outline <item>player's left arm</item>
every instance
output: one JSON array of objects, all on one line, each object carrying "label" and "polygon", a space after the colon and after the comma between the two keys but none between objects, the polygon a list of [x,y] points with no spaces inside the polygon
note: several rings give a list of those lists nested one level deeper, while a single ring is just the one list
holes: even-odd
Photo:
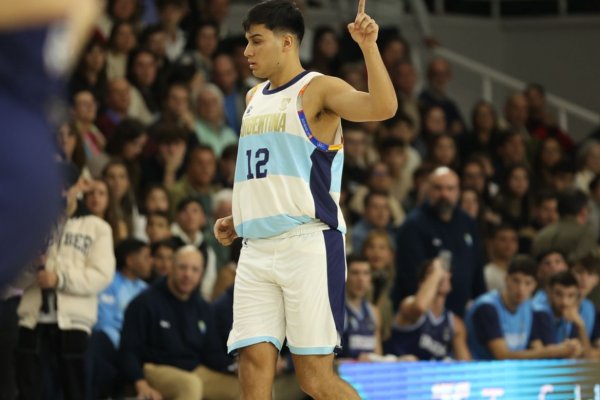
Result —
[{"label": "player's left arm", "polygon": [[452,341],[452,347],[454,358],[458,360],[473,360],[469,350],[467,343],[467,334],[465,325],[461,318],[453,314],[454,328],[454,333]]},{"label": "player's left arm", "polygon": [[323,77],[320,82],[323,95],[324,108],[333,112],[344,119],[358,122],[365,121],[384,120],[393,117],[397,110],[398,104],[397,97],[389,75],[381,57],[376,41],[378,36],[379,26],[372,18],[365,13],[365,0],[359,0],[358,11],[354,22],[348,24],[348,29],[353,39],[359,46],[363,54],[368,74],[368,92],[357,91],[352,86],[340,79],[331,77]]}]

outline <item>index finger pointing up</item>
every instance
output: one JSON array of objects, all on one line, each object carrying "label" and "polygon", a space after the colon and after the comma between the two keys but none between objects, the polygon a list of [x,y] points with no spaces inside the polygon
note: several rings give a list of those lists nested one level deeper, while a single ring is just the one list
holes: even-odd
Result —
[{"label": "index finger pointing up", "polygon": [[359,0],[358,7],[358,14],[365,13],[365,6],[366,0]]}]

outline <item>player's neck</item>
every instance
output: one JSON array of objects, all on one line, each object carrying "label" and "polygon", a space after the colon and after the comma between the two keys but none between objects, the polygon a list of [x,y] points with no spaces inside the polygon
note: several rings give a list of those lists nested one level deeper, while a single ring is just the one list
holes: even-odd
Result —
[{"label": "player's neck", "polygon": [[273,73],[268,79],[270,81],[270,85],[269,89],[272,90],[284,85],[291,81],[291,80],[304,71],[299,59],[294,60],[284,67]]}]

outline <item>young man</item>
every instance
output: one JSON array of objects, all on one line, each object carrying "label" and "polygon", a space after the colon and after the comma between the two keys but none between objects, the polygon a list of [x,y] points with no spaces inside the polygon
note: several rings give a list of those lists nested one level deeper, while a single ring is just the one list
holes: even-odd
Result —
[{"label": "young man", "polygon": [[594,308],[592,303],[586,299],[580,300],[581,297],[577,280],[573,274],[569,271],[563,271],[552,276],[549,281],[546,291],[546,299],[545,303],[539,302],[535,304],[537,310],[546,312],[551,318],[553,323],[551,330],[557,342],[563,341],[567,339],[578,339],[586,351],[591,348],[591,343],[597,339],[597,334],[594,330],[596,317]]},{"label": "young man", "polygon": [[445,308],[446,297],[452,289],[450,272],[444,267],[441,259],[437,258],[430,262],[426,263],[419,272],[419,289],[415,295],[405,298],[400,305],[396,318],[396,323],[393,329],[391,338],[385,344],[386,353],[391,353],[399,356],[412,355],[421,360],[442,360],[450,357],[459,360],[470,360],[471,356],[467,347],[465,326],[462,320]]},{"label": "young man", "polygon": [[[550,283],[554,276],[568,272],[569,267],[563,255],[557,251],[550,250],[545,254],[541,254],[537,274],[539,283],[543,286],[533,297],[533,307],[539,311],[545,311],[552,319],[559,318],[556,321],[555,340],[559,342],[569,337],[578,337],[567,322],[561,320],[561,316],[557,314],[558,311],[553,310],[553,301],[550,295],[551,290]],[[594,306],[590,300],[584,298],[580,301],[581,298],[578,292],[576,302],[579,308],[569,313],[574,317],[575,313],[580,315],[586,328],[587,337],[591,336],[594,328],[594,323],[595,315]],[[570,282],[570,279],[563,277],[565,279]],[[566,324],[560,329],[561,324]],[[577,281],[575,281],[575,287],[577,287]],[[556,297],[555,302],[560,301]],[[557,304],[556,307],[561,308]],[[572,332],[574,336],[570,336]]]},{"label": "young man", "polygon": [[380,355],[382,354],[380,331],[381,320],[378,309],[369,303],[368,299],[371,288],[371,266],[366,259],[350,256],[347,260],[347,269],[348,273],[346,289],[345,322],[344,332],[342,338],[342,350],[340,357],[359,359],[368,359],[368,355],[374,353]]},{"label": "young man", "polygon": [[484,274],[487,290],[496,290],[501,291],[504,287],[506,274],[511,260],[517,253],[519,247],[517,230],[509,225],[500,225],[494,230],[492,235],[490,261],[484,267]]},{"label": "young man", "polygon": [[369,93],[359,92],[342,80],[305,71],[299,61],[299,47],[304,31],[302,13],[288,0],[271,0],[256,5],[250,10],[244,23],[248,45],[245,52],[254,75],[268,80],[249,92],[241,130],[234,188],[233,215],[219,220],[215,223],[215,236],[226,246],[237,236],[245,238],[235,283],[234,322],[228,345],[229,352],[240,352],[240,376],[243,399],[270,399],[277,354],[286,336],[301,387],[311,397],[319,399],[358,399],[357,393],[334,373],[332,366],[334,349],[339,346],[343,323],[345,267],[344,238],[345,227],[339,205],[343,159],[340,118],[356,121],[384,120],[393,116],[397,108],[397,99],[376,44],[378,25],[364,12],[366,0],[360,0],[355,21],[347,26],[351,35],[362,50],[368,72]]},{"label": "young man", "polygon": [[574,262],[572,267],[572,271],[578,282],[582,300],[583,299],[589,299],[594,305],[596,309],[600,309],[600,288],[598,285],[600,282],[600,257],[590,255]]},{"label": "young man", "polygon": [[117,270],[111,284],[98,295],[98,320],[93,329],[88,352],[89,360],[88,380],[91,384],[90,396],[95,399],[112,396],[117,382],[118,370],[118,351],[125,310],[130,302],[134,298],[148,286],[144,280],[150,278],[152,267],[149,246],[140,240],[130,238],[120,241],[115,249],[115,253],[117,264]]},{"label": "young man", "polygon": [[535,312],[530,299],[536,285],[536,263],[529,256],[518,255],[510,263],[505,281],[505,288],[501,291],[491,291],[479,297],[469,311],[466,320],[470,348],[474,358],[484,360],[558,358],[564,358],[574,356],[580,349],[577,343],[568,341],[557,345],[550,345],[544,348],[544,344],[553,342],[552,336],[548,336],[549,322],[547,315],[542,312]]}]

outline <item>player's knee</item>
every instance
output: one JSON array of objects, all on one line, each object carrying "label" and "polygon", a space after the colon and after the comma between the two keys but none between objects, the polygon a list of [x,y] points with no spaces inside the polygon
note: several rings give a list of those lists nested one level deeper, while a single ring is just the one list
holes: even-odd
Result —
[{"label": "player's knee", "polygon": [[309,396],[316,399],[325,398],[329,390],[332,386],[330,380],[331,377],[330,374],[303,374],[298,374],[298,379],[301,390]]}]

